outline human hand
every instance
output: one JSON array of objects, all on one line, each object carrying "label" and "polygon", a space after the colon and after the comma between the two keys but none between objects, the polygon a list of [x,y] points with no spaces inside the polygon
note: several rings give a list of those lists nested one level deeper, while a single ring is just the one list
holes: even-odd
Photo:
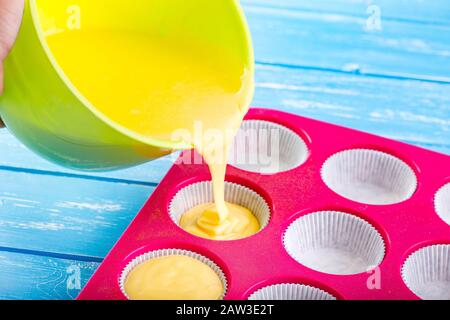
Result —
[{"label": "human hand", "polygon": [[[15,40],[21,23],[24,5],[24,0],[0,0],[0,95],[3,91],[3,61],[7,56],[13,45]],[[4,126],[4,125],[0,117],[0,128]]]}]

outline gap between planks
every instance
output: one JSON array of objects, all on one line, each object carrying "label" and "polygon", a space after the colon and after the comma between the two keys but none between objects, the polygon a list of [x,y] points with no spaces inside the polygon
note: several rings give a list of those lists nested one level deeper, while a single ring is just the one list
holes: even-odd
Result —
[{"label": "gap between planks", "polygon": [[[242,1],[242,5],[245,9],[246,7],[250,8],[252,7],[256,8],[267,9],[275,11],[280,10],[287,10],[292,11],[319,14],[329,14],[355,18],[367,18],[366,12],[363,12],[363,14],[359,14],[353,13],[334,10],[327,10],[329,11],[308,8],[299,6],[285,5],[281,5],[277,6],[265,3],[260,3],[248,1]],[[436,26],[449,26],[449,23],[446,21],[440,21],[420,19],[395,17],[387,15],[383,15],[383,20],[387,21],[394,22],[409,24],[414,24]]]},{"label": "gap between planks", "polygon": [[23,254],[43,257],[58,258],[56,259],[70,260],[84,262],[90,262],[103,263],[104,258],[100,257],[88,256],[71,254],[67,254],[54,252],[34,250],[20,248],[6,247],[0,246],[0,252],[5,252]]}]

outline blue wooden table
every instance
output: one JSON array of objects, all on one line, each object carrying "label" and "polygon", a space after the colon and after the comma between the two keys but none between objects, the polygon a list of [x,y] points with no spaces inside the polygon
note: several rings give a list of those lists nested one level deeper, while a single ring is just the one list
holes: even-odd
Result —
[{"label": "blue wooden table", "polygon": [[[253,34],[257,63],[257,88],[253,105],[283,110],[374,133],[445,153],[450,154],[450,1],[444,0],[242,0]],[[112,173],[90,174],[69,171],[49,163],[34,155],[5,130],[0,130],[0,299],[70,299],[76,296],[143,204],[148,198],[171,164],[170,157],[135,168]]]}]

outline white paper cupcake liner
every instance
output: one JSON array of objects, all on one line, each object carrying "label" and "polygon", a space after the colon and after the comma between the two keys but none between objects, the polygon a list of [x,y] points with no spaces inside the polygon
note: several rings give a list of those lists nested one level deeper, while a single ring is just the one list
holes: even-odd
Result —
[{"label": "white paper cupcake liner", "polygon": [[307,146],[303,139],[293,131],[281,125],[272,122],[259,120],[246,120],[242,125],[235,138],[230,154],[230,164],[242,170],[263,174],[273,174],[290,170],[295,168],[303,164],[307,160],[309,153]]},{"label": "white paper cupcake liner", "polygon": [[366,272],[376,267],[382,262],[385,252],[385,245],[382,237],[374,227],[363,219],[350,214],[334,211],[319,211],[299,218],[292,223],[285,232],[283,241],[286,251],[299,263],[311,269],[329,274],[344,275],[351,275]]},{"label": "white paper cupcake liner", "polygon": [[137,266],[142,263],[155,258],[178,255],[182,255],[190,257],[196,259],[210,267],[219,277],[222,282],[224,290],[223,295],[219,298],[222,299],[226,294],[228,285],[227,284],[227,280],[223,272],[220,267],[207,257],[191,251],[179,249],[160,249],[162,250],[151,251],[147,253],[141,255],[135,258],[129,262],[122,272],[119,281],[119,285],[122,292],[128,300],[131,300],[127,293],[125,289],[125,282],[129,273]]},{"label": "white paper cupcake liner", "polygon": [[436,193],[435,200],[435,210],[439,217],[445,222],[450,225],[450,183],[445,185]]},{"label": "white paper cupcake liner", "polygon": [[420,249],[409,256],[404,263],[402,270],[402,276],[403,280],[409,289],[420,298],[426,300],[450,300],[450,245],[434,245]]},{"label": "white paper cupcake liner", "polygon": [[248,300],[337,300],[334,296],[320,289],[310,286],[299,284],[284,283],[286,284],[277,284],[261,288],[249,296]]},{"label": "white paper cupcake liner", "polygon": [[327,186],[336,193],[343,197],[360,203],[376,205],[386,205],[398,203],[409,199],[414,193],[417,187],[417,178],[413,170],[403,161],[393,156],[383,152],[366,149],[354,149],[337,153],[330,157],[324,164],[321,171],[322,179]]},{"label": "white paper cupcake liner", "polygon": [[[194,207],[201,204],[214,202],[212,182],[210,181],[205,181],[192,184],[180,190],[177,193],[171,201],[169,207],[169,214],[173,221],[178,225],[183,214]],[[241,185],[235,183],[225,182],[225,201],[242,206],[250,210],[260,223],[260,231],[264,229],[268,224],[270,220],[270,209],[264,198],[254,191]]]}]

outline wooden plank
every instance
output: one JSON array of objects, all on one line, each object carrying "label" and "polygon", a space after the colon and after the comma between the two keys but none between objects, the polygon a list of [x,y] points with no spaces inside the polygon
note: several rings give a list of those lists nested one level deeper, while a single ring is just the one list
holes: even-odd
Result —
[{"label": "wooden plank", "polygon": [[257,61],[275,64],[285,64],[311,67],[327,68],[347,72],[355,72],[365,74],[380,74],[395,77],[416,78],[450,82],[450,42],[448,38],[450,31],[450,25],[443,25],[421,24],[398,21],[383,21],[381,32],[367,30],[367,19],[363,17],[324,13],[297,11],[286,9],[271,8],[256,6],[244,6],[253,36]]},{"label": "wooden plank", "polygon": [[410,143],[445,153],[450,154],[450,85],[408,80],[401,81],[387,78],[352,76],[346,74],[290,68],[280,68],[269,66],[258,66],[258,80],[254,105],[278,109],[329,122],[365,131]]},{"label": "wooden plank", "polygon": [[104,257],[118,239],[153,191],[152,187],[60,177],[5,171],[0,171],[0,247],[8,247],[47,252],[96,257]]},{"label": "wooden plank", "polygon": [[413,21],[428,23],[450,23],[450,6],[447,0],[372,0],[293,0],[285,0],[281,1],[273,0],[240,0],[244,4],[259,5],[310,11],[334,13],[367,17],[367,10],[369,6],[374,5],[378,6],[381,10],[382,19],[414,20]]},{"label": "wooden plank", "polygon": [[0,252],[0,299],[53,300],[65,300],[74,299],[79,294],[80,290],[87,282],[98,266],[97,262],[84,262],[32,255],[16,253],[4,252]]}]

